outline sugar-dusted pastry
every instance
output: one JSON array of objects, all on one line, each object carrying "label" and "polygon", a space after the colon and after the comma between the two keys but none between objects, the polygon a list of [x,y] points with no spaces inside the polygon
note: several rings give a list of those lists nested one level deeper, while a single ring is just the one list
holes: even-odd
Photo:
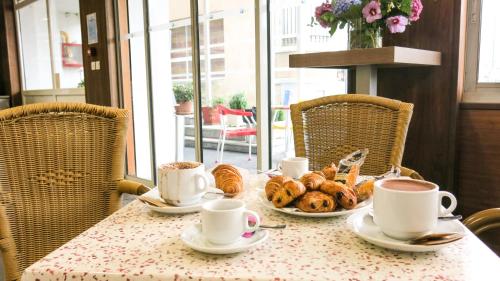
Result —
[{"label": "sugar-dusted pastry", "polygon": [[266,184],[265,189],[266,196],[269,201],[271,201],[274,194],[278,189],[282,187],[284,182],[291,180],[292,180],[292,178],[285,176],[278,175],[280,176],[275,176],[270,179]]},{"label": "sugar-dusted pastry", "polygon": [[357,198],[358,203],[365,200],[369,198],[373,195],[375,179],[369,179],[362,182],[355,186],[354,191]]},{"label": "sugar-dusted pastry", "polygon": [[346,177],[346,181],[345,183],[349,188],[354,189],[354,188],[356,184],[357,177],[359,176],[360,168],[361,167],[357,164],[353,164]]},{"label": "sugar-dusted pastry", "polygon": [[312,190],[310,191],[317,190],[318,190],[320,186],[326,179],[318,174],[314,173],[311,172],[311,173],[304,174],[300,179],[301,182],[303,183],[307,190]]},{"label": "sugar-dusted pastry", "polygon": [[299,197],[305,193],[306,189],[304,185],[299,181],[293,180],[284,182],[282,187],[277,190],[274,194],[272,198],[272,202],[275,206],[279,208],[284,207],[289,204],[295,199]]},{"label": "sugar-dusted pastry", "polygon": [[340,204],[343,208],[348,209],[353,209],[357,204],[357,199],[354,191],[342,183],[328,180],[326,180],[320,187],[320,191],[321,191],[334,197],[338,204]]},{"label": "sugar-dusted pastry", "polygon": [[337,172],[337,168],[335,164],[332,162],[331,164],[327,166],[322,169],[322,173],[324,174],[326,179],[328,180],[332,180],[334,179]]},{"label": "sugar-dusted pastry", "polygon": [[306,193],[297,201],[296,207],[305,212],[317,213],[322,212],[330,212],[336,209],[336,202],[331,196],[326,194],[319,191],[311,191]]},{"label": "sugar-dusted pastry", "polygon": [[241,175],[238,170],[234,167],[230,165],[226,164],[219,164],[212,172],[213,176],[214,175],[216,187],[222,190],[226,195],[230,197],[238,195],[239,193],[243,191],[243,180]]}]

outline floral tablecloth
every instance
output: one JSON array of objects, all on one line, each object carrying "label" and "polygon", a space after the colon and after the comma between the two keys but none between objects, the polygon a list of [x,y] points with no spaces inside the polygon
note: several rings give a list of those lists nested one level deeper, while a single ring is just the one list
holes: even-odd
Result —
[{"label": "floral tablecloth", "polygon": [[356,237],[348,229],[345,217],[317,219],[295,217],[263,208],[257,197],[256,186],[261,186],[263,179],[254,176],[242,198],[250,209],[257,211],[265,224],[288,224],[285,230],[270,230],[270,238],[259,246],[243,253],[219,256],[200,253],[185,246],[179,237],[184,228],[200,221],[200,214],[176,215],[163,215],[148,211],[147,207],[136,200],[131,203],[26,269],[22,277],[24,281],[33,280],[498,280],[500,273],[500,259],[470,232],[459,242],[434,253],[405,253],[386,250],[370,244]]}]

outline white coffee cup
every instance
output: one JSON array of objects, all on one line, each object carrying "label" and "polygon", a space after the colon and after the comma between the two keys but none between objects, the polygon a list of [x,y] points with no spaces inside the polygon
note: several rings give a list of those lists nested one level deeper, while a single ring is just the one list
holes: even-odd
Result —
[{"label": "white coffee cup", "polygon": [[[409,179],[396,179],[385,179],[375,182],[373,205],[374,222],[379,226],[383,233],[391,237],[404,240],[414,238],[431,232],[435,229],[439,216],[445,216],[451,213],[457,207],[457,201],[454,195],[445,191],[439,191],[439,186],[433,183],[421,180]],[[442,197],[447,197],[451,200],[451,204],[446,210],[442,204]]]},{"label": "white coffee cup", "polygon": [[281,171],[284,176],[287,176],[296,179],[300,178],[301,176],[309,171],[309,163],[307,158],[299,157],[293,157],[291,158],[283,159],[279,164],[277,168],[280,172]]},{"label": "white coffee cup", "polygon": [[[245,204],[242,200],[228,199],[216,199],[203,204],[201,212],[202,230],[202,234],[210,243],[224,245],[234,243],[246,232],[251,232],[257,230],[260,225],[260,220],[258,214],[245,208]],[[254,226],[250,226],[248,222],[248,216],[255,216],[256,221]]]},{"label": "white coffee cup", "polygon": [[[205,171],[205,167],[202,163],[190,162],[179,162],[170,164],[162,165],[158,168],[158,189],[161,197],[168,203],[177,206],[185,206],[195,204],[200,201],[202,197],[209,189],[209,179]],[[186,168],[181,166],[191,167],[193,168]]]}]

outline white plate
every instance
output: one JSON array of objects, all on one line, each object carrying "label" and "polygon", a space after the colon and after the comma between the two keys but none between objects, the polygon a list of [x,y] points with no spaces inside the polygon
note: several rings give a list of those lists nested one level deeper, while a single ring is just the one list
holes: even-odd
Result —
[{"label": "white plate", "polygon": [[353,209],[349,210],[344,209],[332,212],[314,213],[303,212],[299,209],[294,207],[290,207],[278,208],[273,205],[272,202],[268,201],[266,195],[264,191],[260,191],[258,196],[260,201],[262,205],[269,209],[271,209],[280,212],[297,216],[306,217],[313,217],[317,218],[326,217],[332,217],[352,214],[368,207],[371,206],[372,200],[371,198],[360,203]]},{"label": "white plate", "polygon": [[[350,228],[357,236],[377,246],[399,251],[412,252],[427,252],[436,251],[453,243],[460,241],[460,240],[444,244],[436,245],[412,245],[405,241],[391,238],[385,235],[373,221],[368,209],[361,212],[356,213],[350,216],[347,221]],[[465,235],[465,231],[463,226],[458,220],[444,221],[439,220],[435,230],[432,232],[439,233],[457,232]]]},{"label": "white plate", "polygon": [[181,240],[189,247],[197,251],[213,254],[230,254],[245,251],[252,247],[259,245],[267,239],[269,234],[267,230],[260,230],[256,231],[252,237],[247,238],[243,237],[243,236],[239,238],[237,242],[227,245],[218,245],[210,243],[201,233],[201,224],[195,224],[190,226],[183,231],[181,235]]},{"label": "white plate", "polygon": [[[197,203],[192,205],[186,206],[175,206],[161,207],[157,207],[144,203],[147,207],[149,209],[156,212],[166,214],[185,214],[197,212],[201,211],[201,205],[206,202],[216,199],[222,198],[224,197],[222,194],[220,195],[210,193],[203,196],[201,200]],[[142,196],[152,197],[151,198],[162,200],[164,202],[161,198],[157,189],[155,189]],[[217,189],[213,189],[214,192],[222,192],[221,190]]]}]

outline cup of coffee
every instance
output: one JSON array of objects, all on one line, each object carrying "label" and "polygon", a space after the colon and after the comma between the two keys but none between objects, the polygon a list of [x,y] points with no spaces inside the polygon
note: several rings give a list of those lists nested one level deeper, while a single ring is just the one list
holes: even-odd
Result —
[{"label": "cup of coffee", "polygon": [[[404,240],[414,238],[429,233],[436,227],[439,216],[445,216],[451,213],[457,207],[457,201],[453,194],[445,191],[439,191],[439,186],[433,183],[421,180],[397,178],[378,180],[375,184],[373,202],[373,208],[374,222],[379,226],[383,233],[391,237]],[[447,208],[443,208],[442,201],[443,197],[448,197],[451,201],[451,205]]]},{"label": "cup of coffee", "polygon": [[[260,220],[258,214],[245,208],[245,204],[242,200],[228,199],[217,199],[203,204],[201,212],[202,230],[203,235],[210,243],[222,245],[234,243],[246,232],[251,232],[257,230],[260,225]],[[255,224],[251,227],[248,222],[251,215],[255,218]]]},{"label": "cup of coffee", "polygon": [[296,179],[300,178],[302,175],[308,172],[308,168],[309,164],[307,158],[299,157],[293,157],[291,158],[283,159],[278,165],[277,169],[282,172],[283,175],[286,176]]},{"label": "cup of coffee", "polygon": [[185,206],[194,204],[200,201],[202,196],[209,190],[209,179],[205,171],[204,165],[202,163],[194,162],[174,162],[176,163],[163,164],[158,169],[158,189],[161,197],[168,203],[177,206]]}]

